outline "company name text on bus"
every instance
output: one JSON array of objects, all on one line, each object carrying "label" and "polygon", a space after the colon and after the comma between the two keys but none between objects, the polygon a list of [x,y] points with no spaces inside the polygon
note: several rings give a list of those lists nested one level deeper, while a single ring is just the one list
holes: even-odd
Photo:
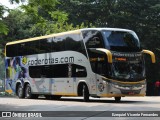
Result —
[{"label": "company name text on bus", "polygon": [[28,60],[28,64],[29,66],[38,65],[51,64],[57,64],[70,63],[74,63],[74,57],[63,57],[59,58],[52,58],[38,59],[38,58],[34,60]]}]

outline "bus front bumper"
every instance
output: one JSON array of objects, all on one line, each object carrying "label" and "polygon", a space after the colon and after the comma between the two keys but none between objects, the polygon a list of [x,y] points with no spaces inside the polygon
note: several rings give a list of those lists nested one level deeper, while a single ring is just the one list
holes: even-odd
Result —
[{"label": "bus front bumper", "polygon": [[104,97],[118,97],[133,96],[145,96],[146,94],[146,83],[145,81],[143,82],[133,84],[125,83],[127,84],[123,83],[115,82],[106,83],[106,93],[103,93],[99,96]]}]

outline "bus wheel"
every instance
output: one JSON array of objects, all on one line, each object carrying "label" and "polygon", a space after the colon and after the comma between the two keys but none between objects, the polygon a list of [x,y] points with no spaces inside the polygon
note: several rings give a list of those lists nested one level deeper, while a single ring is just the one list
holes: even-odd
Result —
[{"label": "bus wheel", "polygon": [[25,97],[23,89],[20,83],[18,86],[17,92],[17,96],[20,98],[24,98]]},{"label": "bus wheel", "polygon": [[83,87],[83,92],[82,90],[83,96],[83,100],[84,102],[88,102],[89,100],[89,91],[87,87],[88,86],[84,84]]},{"label": "bus wheel", "polygon": [[122,97],[115,97],[115,102],[120,102],[121,98]]},{"label": "bus wheel", "polygon": [[33,98],[33,96],[31,92],[31,88],[29,84],[27,84],[25,88],[25,98],[29,99]]}]

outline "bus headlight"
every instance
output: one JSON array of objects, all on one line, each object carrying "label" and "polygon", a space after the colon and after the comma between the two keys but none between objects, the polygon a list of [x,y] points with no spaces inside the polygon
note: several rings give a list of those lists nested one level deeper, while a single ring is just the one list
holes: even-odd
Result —
[{"label": "bus headlight", "polygon": [[145,87],[147,85],[140,83],[142,84],[124,84],[112,82],[113,83],[109,83],[115,88],[125,90],[139,90]]}]

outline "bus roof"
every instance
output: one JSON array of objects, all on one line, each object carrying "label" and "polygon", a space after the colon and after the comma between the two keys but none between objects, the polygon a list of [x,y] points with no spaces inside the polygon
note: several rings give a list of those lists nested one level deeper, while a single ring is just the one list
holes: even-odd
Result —
[{"label": "bus roof", "polygon": [[56,33],[48,35],[47,35],[36,37],[26,39],[18,40],[10,42],[9,42],[5,45],[9,45],[21,43],[32,41],[43,39],[51,37],[62,36],[60,35],[72,34],[70,33],[75,34],[79,34],[81,32],[80,29],[79,30],[67,31],[69,32]]},{"label": "bus roof", "polygon": [[95,30],[100,31],[104,30],[119,31],[130,32],[132,31],[127,29],[113,28],[83,28],[85,29],[80,29],[66,32],[58,33],[56,33],[48,35],[36,37],[26,39],[18,40],[10,42],[9,42],[5,45],[9,45],[16,44],[26,42],[33,41],[41,39],[45,39],[46,38],[59,36],[69,34],[80,34],[82,30],[83,31],[90,30]]},{"label": "bus roof", "polygon": [[133,31],[128,29],[114,28],[83,28],[85,29],[80,29],[81,31],[90,30],[95,30],[100,31],[104,30],[113,31],[122,31],[127,32],[131,32]]}]

